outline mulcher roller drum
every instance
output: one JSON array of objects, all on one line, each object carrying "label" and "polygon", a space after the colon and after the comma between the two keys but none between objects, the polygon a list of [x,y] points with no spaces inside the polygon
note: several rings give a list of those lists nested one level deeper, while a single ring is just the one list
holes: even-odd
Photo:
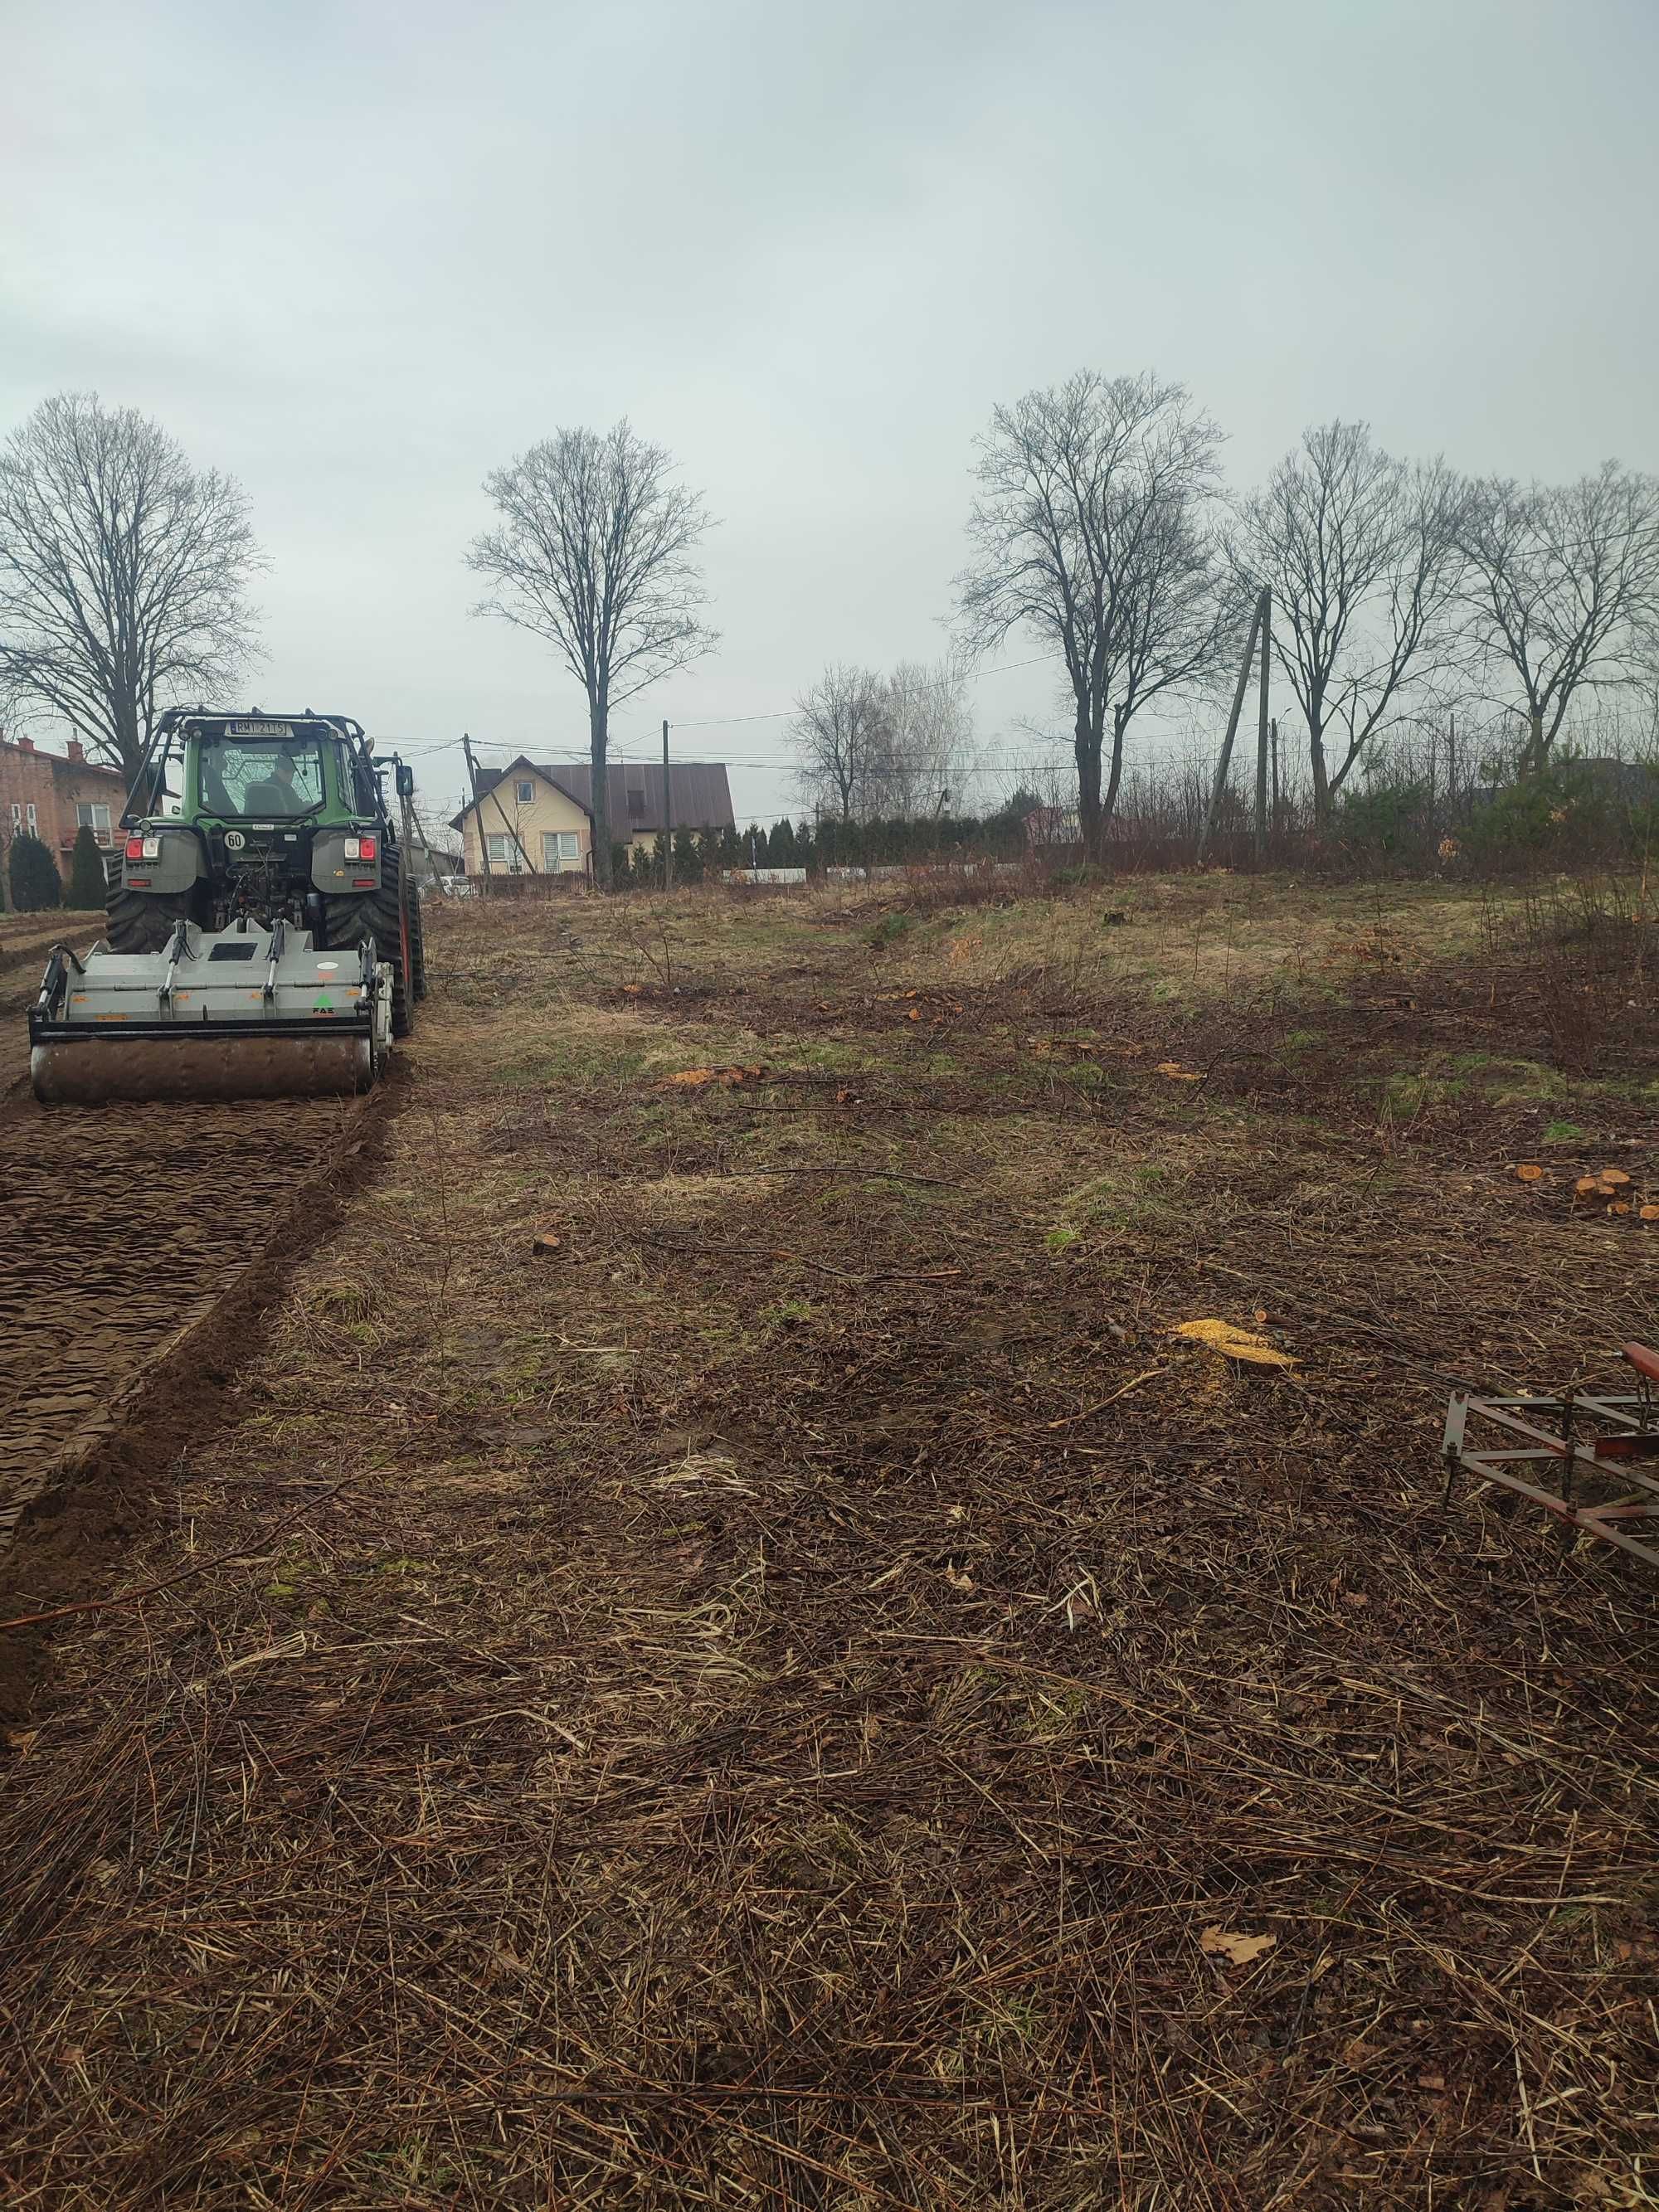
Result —
[{"label": "mulcher roller drum", "polygon": [[[420,904],[405,852],[414,778],[396,755],[376,755],[360,725],[343,715],[172,708],[161,717],[137,768],[109,872],[107,935],[85,952],[55,947],[29,1018],[32,1087],[43,1103],[288,1097],[365,1091],[383,1073],[392,1040],[408,1035],[424,984]],[[402,823],[386,785],[393,775]]]},{"label": "mulcher roller drum", "polygon": [[161,954],[120,954],[101,943],[80,957],[64,945],[55,949],[30,1018],[31,1078],[35,1097],[46,1104],[94,1104],[116,1100],[224,1099],[346,1094],[368,1089],[382,1070],[391,1036],[391,972],[367,944],[335,951],[316,950],[308,934],[278,923],[210,934],[184,922]]}]

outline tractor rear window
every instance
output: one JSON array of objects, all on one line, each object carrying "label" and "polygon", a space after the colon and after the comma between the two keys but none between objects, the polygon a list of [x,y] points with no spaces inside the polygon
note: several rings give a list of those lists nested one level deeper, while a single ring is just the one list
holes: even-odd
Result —
[{"label": "tractor rear window", "polygon": [[321,750],[315,742],[297,736],[281,739],[248,740],[219,737],[204,738],[199,750],[201,805],[210,814],[258,819],[289,818],[310,813],[320,806],[325,796]]}]

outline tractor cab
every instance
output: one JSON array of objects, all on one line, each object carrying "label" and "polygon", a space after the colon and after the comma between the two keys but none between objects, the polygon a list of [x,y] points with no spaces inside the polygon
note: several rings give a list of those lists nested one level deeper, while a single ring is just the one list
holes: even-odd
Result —
[{"label": "tractor cab", "polygon": [[354,921],[362,898],[378,888],[396,839],[374,757],[360,726],[339,715],[234,716],[191,711],[168,717],[134,792],[120,862],[123,891],[191,900],[191,917],[218,927],[245,915],[268,922],[281,915],[325,934],[329,901],[347,900]]},{"label": "tractor cab", "polygon": [[248,737],[222,729],[200,732],[187,742],[185,784],[193,784],[198,814],[223,820],[254,819],[295,820],[318,816],[333,797],[348,808],[356,791],[338,744],[325,748],[315,732],[302,727],[283,727],[280,736]]}]

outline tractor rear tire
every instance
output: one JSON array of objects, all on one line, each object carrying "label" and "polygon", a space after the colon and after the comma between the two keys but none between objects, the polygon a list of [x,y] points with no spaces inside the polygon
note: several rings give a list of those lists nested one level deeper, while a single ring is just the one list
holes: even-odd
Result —
[{"label": "tractor rear tire", "polygon": [[427,997],[427,979],[424,957],[423,920],[421,899],[417,884],[411,881],[409,890],[410,911],[409,915],[413,991],[413,998],[417,1003]]},{"label": "tractor rear tire", "polygon": [[114,951],[126,955],[157,952],[165,947],[181,919],[197,919],[192,910],[195,902],[191,893],[149,894],[123,889],[118,878],[106,890],[107,940]]},{"label": "tractor rear tire", "polygon": [[[392,1035],[396,1040],[408,1036],[412,1028],[411,995],[405,987],[398,876],[400,856],[387,855],[377,890],[356,898],[337,897],[325,900],[326,929],[331,948],[355,946],[368,939],[374,944],[377,958],[392,970]],[[415,970],[416,998],[421,994],[422,967],[411,909],[411,965]]]}]

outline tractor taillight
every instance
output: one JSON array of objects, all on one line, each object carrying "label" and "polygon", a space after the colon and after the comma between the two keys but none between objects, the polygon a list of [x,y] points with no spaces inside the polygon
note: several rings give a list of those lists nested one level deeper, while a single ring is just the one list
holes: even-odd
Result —
[{"label": "tractor taillight", "polygon": [[368,836],[359,839],[359,857],[365,861],[371,861],[375,859],[377,851],[377,840],[374,836]]},{"label": "tractor taillight", "polygon": [[144,842],[142,836],[135,836],[126,839],[125,848],[125,857],[130,860],[142,860],[143,856]]}]

